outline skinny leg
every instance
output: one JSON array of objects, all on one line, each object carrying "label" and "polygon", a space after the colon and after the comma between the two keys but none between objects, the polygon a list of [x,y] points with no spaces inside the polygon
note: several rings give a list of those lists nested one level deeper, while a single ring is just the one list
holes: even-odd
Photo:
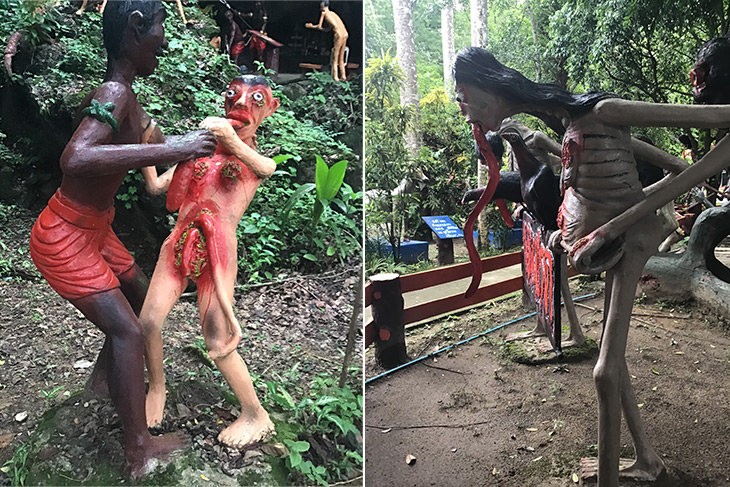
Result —
[{"label": "skinny leg", "polygon": [[568,279],[567,254],[564,253],[559,256],[561,268],[560,277],[561,275],[561,290],[564,303],[570,326],[570,331],[569,336],[564,346],[569,346],[574,345],[579,346],[585,344],[585,338],[575,308],[569,286]]},{"label": "skinny leg", "polygon": [[183,436],[177,434],[152,437],[147,430],[144,405],[144,387],[143,342],[141,328],[133,311],[126,298],[118,288],[71,301],[90,320],[104,332],[108,340],[107,376],[110,395],[124,426],[125,436],[125,456],[129,473],[136,479],[148,473],[149,461],[153,459],[165,460],[172,452],[185,446],[187,442]]},{"label": "skinny leg", "polygon": [[[265,440],[275,429],[267,413],[260,404],[246,364],[236,350],[232,352],[215,359],[215,363],[230,386],[241,405],[241,415],[218,435],[218,440],[230,446],[243,448]],[[226,345],[230,340],[229,325],[212,284],[206,275],[205,281],[199,283],[198,291],[200,312],[203,322],[203,334],[211,356],[219,355],[214,352]],[[227,269],[222,269],[222,282],[225,287],[223,291],[232,303],[236,270],[235,257]]]},{"label": "skinny leg", "polygon": [[184,25],[187,25],[188,23],[187,19],[186,19],[181,1],[182,0],[176,0],[177,6],[182,19]]},{"label": "skinny leg", "polygon": [[76,11],[76,15],[82,15],[84,12],[88,2],[88,0],[83,0],[81,7]]},{"label": "skinny leg", "polygon": [[[129,303],[136,316],[139,316],[140,311],[146,295],[149,284],[149,280],[136,263],[130,269],[117,276],[120,282],[120,289]],[[109,391],[106,371],[109,352],[109,338],[105,337],[104,343],[98,356],[93,370],[85,386],[86,390],[99,397],[109,397]]]},{"label": "skinny leg", "polygon": [[[341,38],[337,37],[335,41],[333,52],[333,76],[336,81],[346,81],[346,76],[344,60],[347,37]],[[338,76],[338,68],[339,70],[339,79]]]},{"label": "skinny leg", "polygon": [[656,478],[653,472],[643,472],[641,463],[653,464],[660,459],[649,445],[639,413],[625,361],[625,353],[631,313],[637,284],[646,261],[656,248],[660,233],[657,218],[642,221],[627,234],[625,254],[616,266],[610,270],[607,285],[610,295],[606,299],[605,321],[598,361],[594,369],[594,378],[598,394],[599,414],[599,432],[598,487],[619,487],[619,461],[621,409],[625,413],[631,434],[637,449],[638,459],[634,466],[622,471],[623,475],[635,477],[639,474],[643,478]]},{"label": "skinny leg", "polygon": [[149,390],[146,397],[146,410],[147,426],[152,427],[160,423],[163,417],[166,393],[165,377],[163,367],[163,345],[161,331],[167,316],[187,285],[187,279],[182,278],[170,264],[172,258],[166,241],[163,247],[151,281],[148,293],[140,314],[140,321],[144,337],[145,360],[149,379]]}]

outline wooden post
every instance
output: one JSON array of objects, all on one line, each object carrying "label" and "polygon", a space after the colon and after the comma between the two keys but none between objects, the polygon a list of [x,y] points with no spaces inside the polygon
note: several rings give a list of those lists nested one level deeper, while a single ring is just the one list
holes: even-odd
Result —
[{"label": "wooden post", "polygon": [[437,261],[439,266],[450,265],[454,263],[454,257],[453,238],[448,238],[442,239],[436,236],[437,254]]},{"label": "wooden post", "polygon": [[393,273],[385,273],[370,277],[372,293],[372,315],[374,320],[375,332],[376,359],[381,366],[388,369],[401,365],[409,360],[406,352],[404,320],[403,316],[404,304],[401,288],[400,275]]}]

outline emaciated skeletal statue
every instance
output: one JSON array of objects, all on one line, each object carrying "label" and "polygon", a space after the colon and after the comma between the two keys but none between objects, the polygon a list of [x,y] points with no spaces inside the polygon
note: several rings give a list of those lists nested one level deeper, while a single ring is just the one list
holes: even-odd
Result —
[{"label": "emaciated skeletal statue", "polygon": [[[564,129],[561,183],[564,197],[558,220],[560,229],[551,236],[552,246],[566,250],[574,268],[583,274],[607,271],[604,325],[599,357],[594,370],[599,410],[598,460],[582,459],[583,473],[597,468],[599,487],[617,487],[621,476],[654,481],[665,469],[660,457],[651,446],[641,420],[625,359],[626,343],[636,287],[644,265],[661,240],[661,223],[656,214],[657,209],[724,168],[730,159],[730,143],[726,138],[691,168],[684,162],[644,143],[632,140],[627,126],[664,126],[708,128],[730,126],[730,107],[714,105],[701,106],[656,104],[622,100],[605,93],[573,94],[555,85],[533,83],[518,72],[499,63],[492,54],[482,48],[466,48],[457,55],[454,67],[457,97],[461,111],[477,133],[498,129],[505,118],[518,113],[533,114],[553,127],[559,122]],[[670,175],[642,191],[635,165],[635,154],[679,175]],[[635,446],[637,460],[619,472],[620,429],[622,410]]]},{"label": "emaciated skeletal statue", "polygon": [[[163,245],[140,316],[145,339],[145,353],[150,385],[146,401],[147,424],[152,427],[162,421],[166,391],[163,363],[163,348],[161,332],[164,321],[191,279],[198,285],[198,303],[205,342],[211,357],[231,387],[241,405],[241,416],[219,434],[219,440],[231,446],[244,447],[261,441],[273,431],[273,424],[258,400],[248,369],[236,349],[241,337],[241,330],[232,308],[234,286],[238,266],[236,228],[261,182],[273,174],[276,167],[274,161],[256,152],[256,131],[262,121],[278,108],[279,100],[275,98],[265,78],[250,75],[232,80],[225,94],[225,119],[213,117],[204,120],[201,126],[217,134],[218,146],[213,156],[184,162],[176,167],[168,192],[167,203],[169,211],[179,210],[176,226]],[[164,183],[155,184],[155,173],[149,170],[145,175],[148,185],[164,190]]]}]

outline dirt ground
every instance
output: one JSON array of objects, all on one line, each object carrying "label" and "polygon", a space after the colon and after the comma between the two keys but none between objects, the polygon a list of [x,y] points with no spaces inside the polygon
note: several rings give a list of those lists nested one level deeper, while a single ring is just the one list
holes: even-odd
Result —
[{"label": "dirt ground", "polygon": [[[121,472],[121,425],[108,399],[96,400],[76,395],[81,392],[103,341],[103,334],[36,275],[27,255],[29,229],[34,217],[20,210],[0,227],[0,241],[11,250],[12,258],[8,258],[17,277],[0,278],[0,467],[12,457],[18,447],[28,442],[46,411],[63,403],[77,427],[74,433],[80,435],[74,446],[95,461],[108,461],[116,468],[114,485],[125,480]],[[357,278],[356,267],[315,275],[291,275],[283,282],[236,292],[234,298],[237,317],[243,326],[243,338],[238,349],[260,389],[260,398],[268,380],[283,385],[297,402],[304,396],[311,381],[317,375],[338,379],[342,364]],[[219,372],[209,366],[201,353],[204,349],[195,295],[184,295],[172,311],[163,331],[166,376],[170,389],[162,431],[186,431],[200,461],[229,477],[232,483],[247,470],[265,464],[263,451],[243,452],[222,445],[216,440],[217,434],[240,413],[225,398],[227,387]],[[361,347],[357,346],[351,362],[350,387],[359,394],[361,381]],[[8,477],[0,472],[0,485],[7,485]],[[325,444],[317,453],[325,453],[334,444]],[[83,477],[66,480],[76,486]]]},{"label": "dirt ground", "polygon": [[[597,454],[597,400],[592,378],[595,357],[561,365],[551,360],[534,366],[516,363],[505,356],[504,338],[507,333],[533,328],[533,317],[425,360],[366,385],[366,486],[417,486],[436,485],[542,487],[575,485],[573,475],[578,470],[579,458]],[[730,328],[727,322],[688,303],[652,302],[643,296],[635,304],[626,356],[628,367],[650,439],[666,465],[668,474],[653,485],[687,487],[730,486]],[[518,295],[454,317],[410,330],[406,340],[410,357],[417,358],[525,314]],[[596,341],[600,339],[604,283],[578,278],[571,281],[574,297],[597,291],[597,296],[581,301],[578,311],[586,335]],[[376,366],[372,346],[366,353],[366,379],[383,371]],[[625,423],[622,427],[622,457],[629,457],[634,453]],[[409,454],[417,459],[409,466],[405,460]]]}]

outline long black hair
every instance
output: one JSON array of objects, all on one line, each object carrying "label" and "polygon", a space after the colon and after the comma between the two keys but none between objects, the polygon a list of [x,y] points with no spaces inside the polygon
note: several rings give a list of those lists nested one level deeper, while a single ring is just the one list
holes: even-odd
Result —
[{"label": "long black hair", "polygon": [[108,2],[105,8],[103,16],[103,30],[104,44],[110,61],[119,59],[122,51],[125,31],[130,15],[135,11],[139,11],[143,16],[142,25],[142,33],[147,33],[152,26],[154,21],[154,17],[160,10],[164,10],[160,0],[117,0]]},{"label": "long black hair", "polygon": [[452,70],[452,76],[457,84],[471,85],[490,92],[517,104],[526,104],[534,106],[528,113],[540,118],[551,128],[561,135],[565,130],[560,121],[555,116],[548,114],[549,108],[562,108],[573,118],[577,118],[591,111],[598,102],[604,99],[618,96],[613,94],[602,92],[591,92],[583,94],[574,94],[555,84],[536,83],[528,79],[519,72],[502,64],[486,49],[475,47],[467,47],[458,52]]}]

